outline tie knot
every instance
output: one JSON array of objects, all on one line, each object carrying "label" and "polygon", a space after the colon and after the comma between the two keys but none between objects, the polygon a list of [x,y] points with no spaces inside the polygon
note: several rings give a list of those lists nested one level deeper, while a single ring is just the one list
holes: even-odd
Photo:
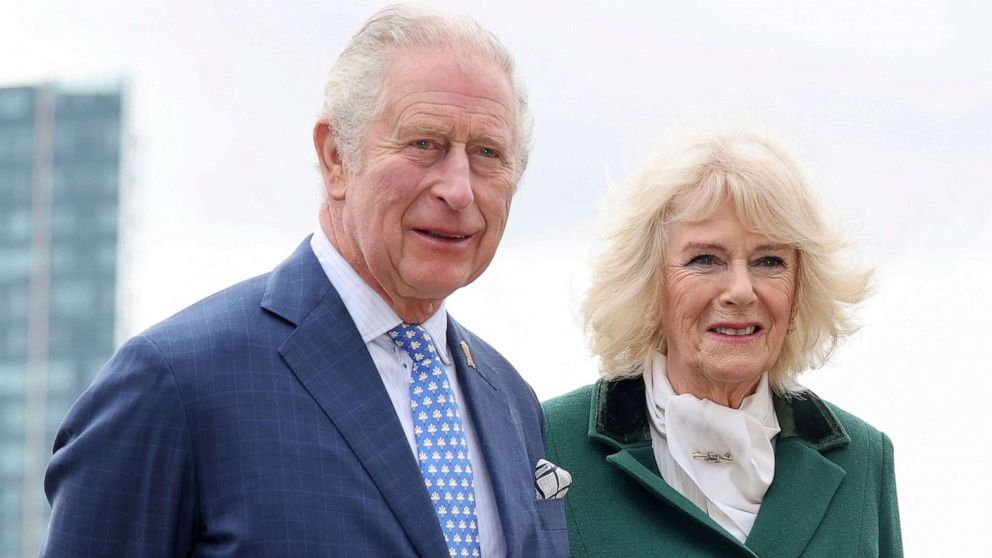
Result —
[{"label": "tie knot", "polygon": [[436,351],[429,333],[420,325],[403,323],[388,332],[388,334],[398,346],[408,354],[415,364],[419,363],[425,359],[430,359],[434,358]]}]

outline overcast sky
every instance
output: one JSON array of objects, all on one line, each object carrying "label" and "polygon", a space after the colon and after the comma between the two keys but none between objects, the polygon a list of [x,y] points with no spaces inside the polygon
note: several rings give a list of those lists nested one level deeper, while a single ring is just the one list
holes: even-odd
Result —
[{"label": "overcast sky", "polygon": [[[887,432],[894,441],[907,556],[992,555],[992,531],[988,397],[992,384],[986,336],[992,303],[992,6],[987,2],[886,1],[882,2],[580,2],[559,2],[446,3],[475,17],[495,31],[515,55],[531,90],[536,144],[499,253],[484,277],[449,299],[451,313],[503,351],[545,399],[596,380],[596,365],[586,348],[577,315],[590,257],[600,245],[599,210],[609,185],[625,178],[659,137],[699,122],[744,121],[768,130],[794,151],[834,215],[859,245],[861,261],[877,269],[875,296],[858,312],[864,327],[823,370],[807,373],[802,380],[823,396]],[[130,336],[213,291],[277,265],[315,226],[320,187],[310,138],[327,70],[349,37],[382,2],[140,1],[2,1],[0,11],[0,85],[51,80],[88,83],[119,79],[127,85],[129,112],[120,335]]]}]

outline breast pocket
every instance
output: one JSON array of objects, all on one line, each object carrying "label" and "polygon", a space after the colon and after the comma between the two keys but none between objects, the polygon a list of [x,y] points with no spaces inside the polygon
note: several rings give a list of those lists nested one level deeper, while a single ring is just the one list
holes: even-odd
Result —
[{"label": "breast pocket", "polygon": [[563,499],[553,499],[539,500],[535,501],[537,511],[539,518],[541,529],[547,531],[563,530],[566,529],[566,523],[564,505],[565,500]]}]

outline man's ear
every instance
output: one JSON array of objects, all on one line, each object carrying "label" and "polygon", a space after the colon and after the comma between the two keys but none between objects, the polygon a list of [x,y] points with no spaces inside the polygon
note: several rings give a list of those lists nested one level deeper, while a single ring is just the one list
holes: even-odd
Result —
[{"label": "man's ear", "polygon": [[315,124],[313,132],[313,139],[318,158],[318,162],[323,180],[326,194],[329,199],[339,201],[345,198],[346,183],[344,166],[337,145],[334,133],[326,119],[321,119]]}]

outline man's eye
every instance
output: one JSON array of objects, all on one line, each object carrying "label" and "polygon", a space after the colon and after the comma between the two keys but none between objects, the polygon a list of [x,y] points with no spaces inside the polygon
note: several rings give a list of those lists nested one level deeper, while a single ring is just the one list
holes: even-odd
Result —
[{"label": "man's eye", "polygon": [[413,142],[413,144],[416,148],[425,150],[430,149],[435,145],[431,140],[421,139]]},{"label": "man's eye", "polygon": [[689,260],[688,265],[699,266],[709,266],[716,265],[718,262],[717,258],[713,255],[707,254],[698,255]]},{"label": "man's eye", "polygon": [[479,149],[479,154],[484,157],[489,158],[495,158],[499,155],[495,149],[487,147],[483,147]]},{"label": "man's eye", "polygon": [[756,261],[756,265],[760,267],[785,267],[785,262],[782,258],[775,256],[766,256],[760,258]]}]

